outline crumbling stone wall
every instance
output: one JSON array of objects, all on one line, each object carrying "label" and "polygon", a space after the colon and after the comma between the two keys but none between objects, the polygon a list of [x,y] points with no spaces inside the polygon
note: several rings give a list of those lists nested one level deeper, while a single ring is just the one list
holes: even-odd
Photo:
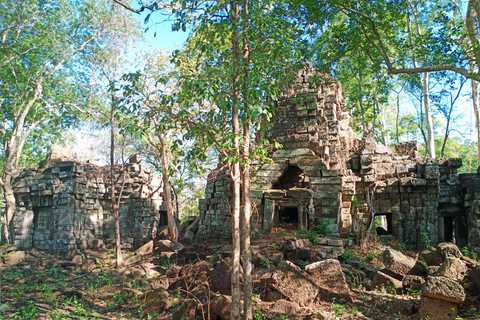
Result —
[{"label": "crumbling stone wall", "polygon": [[[332,221],[331,231],[350,231],[355,202],[362,216],[368,211],[366,193],[372,194],[372,206],[377,216],[383,216],[387,222],[387,231],[397,240],[422,248],[428,241],[433,245],[439,242],[456,240],[461,246],[480,237],[480,175],[458,175],[457,170],[461,165],[461,159],[427,159],[424,163],[416,150],[416,141],[395,145],[396,154],[389,148],[375,143],[370,131],[366,131],[362,140],[354,139],[353,131],[349,125],[350,113],[346,108],[343,90],[339,82],[325,75],[317,74],[308,66],[298,74],[294,84],[278,99],[276,115],[272,119],[273,124],[266,136],[272,142],[276,139],[284,148],[270,152],[273,163],[256,165],[252,178],[251,194],[254,205],[252,225],[256,230],[268,231],[279,221],[283,209],[292,209],[297,215],[299,228],[313,229],[323,218]],[[200,220],[199,232],[203,236],[222,235],[229,232],[231,223],[230,214],[232,187],[228,169],[219,166],[217,171],[210,175],[206,190],[206,197],[199,202]]]},{"label": "crumbling stone wall", "polygon": [[[70,156],[65,156],[55,147],[41,168],[23,170],[13,184],[17,201],[17,210],[13,220],[15,231],[15,245],[24,248],[35,248],[45,250],[70,250],[113,246],[115,231],[112,213],[110,187],[110,167],[102,167],[87,163],[81,163]],[[121,201],[119,210],[122,248],[137,248],[149,240],[158,228],[161,217],[160,212],[165,210],[162,206],[160,180],[140,164],[139,158],[134,156],[123,168],[115,166],[116,194],[117,199],[121,194]]]}]

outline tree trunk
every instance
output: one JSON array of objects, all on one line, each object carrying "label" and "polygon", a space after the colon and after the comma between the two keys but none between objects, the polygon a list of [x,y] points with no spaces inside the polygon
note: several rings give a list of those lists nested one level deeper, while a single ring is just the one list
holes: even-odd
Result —
[{"label": "tree trunk", "polygon": [[239,120],[239,115],[238,106],[240,95],[238,84],[240,77],[239,71],[240,65],[239,34],[238,25],[240,20],[241,4],[239,0],[232,2],[233,10],[232,25],[233,23],[232,42],[232,55],[235,75],[232,80],[232,130],[233,136],[232,140],[233,146],[230,157],[237,157],[238,160],[230,159],[230,165],[233,188],[233,206],[231,214],[232,216],[232,248],[233,252],[232,265],[231,285],[232,295],[232,304],[231,319],[240,319],[241,315],[240,292],[240,210],[241,201],[240,180],[240,165],[238,159],[240,152],[239,133],[240,135]]},{"label": "tree trunk", "polygon": [[363,104],[363,89],[362,91],[363,75],[361,68],[359,71],[358,85],[359,87],[359,106],[361,111],[362,121],[362,129],[364,133],[366,129],[367,128],[366,123],[365,116],[365,112]]},{"label": "tree trunk", "polygon": [[166,154],[167,150],[164,141],[163,135],[159,134],[158,133],[158,137],[160,141],[161,147],[161,155],[162,175],[162,179],[164,187],[164,194],[167,212],[167,219],[170,236],[170,240],[173,242],[178,242],[178,230],[176,224],[174,215],[173,204],[171,194],[171,190],[169,181],[168,168],[168,164]]},{"label": "tree trunk", "polygon": [[124,266],[122,253],[121,250],[121,240],[119,218],[119,206],[116,200],[115,193],[115,187],[116,183],[115,178],[114,162],[115,140],[115,125],[114,110],[115,100],[114,93],[112,90],[111,95],[111,112],[110,116],[111,134],[110,162],[111,190],[111,194],[112,214],[115,220],[115,236],[116,258],[116,268],[118,269]]},{"label": "tree trunk", "polygon": [[[470,0],[467,7],[467,11],[465,21],[468,37],[469,48],[472,56],[470,58],[470,72],[478,72],[480,65],[480,52],[478,49],[480,42],[480,36],[478,32],[479,15],[480,5],[478,0]],[[480,114],[478,96],[478,82],[472,79],[471,81],[472,91],[472,104],[474,111],[476,123],[477,137],[477,166],[480,166]],[[461,13],[461,7],[457,1],[457,6]]]},{"label": "tree trunk", "polygon": [[3,188],[4,190],[4,196],[6,205],[4,218],[2,219],[5,241],[10,244],[14,244],[15,238],[14,240],[13,218],[16,211],[16,201],[11,183],[12,178],[6,174],[5,179],[5,183]]},{"label": "tree trunk", "polygon": [[242,178],[243,212],[243,221],[242,225],[243,243],[242,249],[243,253],[242,259],[244,275],[244,320],[252,320],[252,300],[251,302],[252,294],[252,261],[250,237],[251,230],[250,226],[251,222],[251,213],[252,209],[251,205],[250,188],[251,181],[250,180],[250,171],[251,173],[249,157],[250,151],[249,123],[248,121],[243,125],[244,135],[244,164],[245,166],[242,172],[243,180]]},{"label": "tree trunk", "polygon": [[[253,267],[251,249],[251,241],[250,237],[251,231],[251,210],[252,212],[250,189],[251,182],[250,177],[251,170],[250,165],[250,132],[249,130],[250,122],[248,118],[243,125],[243,162],[244,166],[242,173],[243,217],[242,229],[243,239],[242,254],[244,281],[244,319],[249,320],[253,319],[252,310],[252,271]],[[248,67],[250,63],[250,50],[247,36],[249,17],[249,4],[248,0],[244,0],[243,5],[243,15],[244,20],[242,33],[243,53],[242,59],[244,71],[243,75],[244,81],[243,85],[244,113],[249,115],[248,94]]]},{"label": "tree trunk", "polygon": [[427,129],[427,147],[426,145],[428,157],[434,159],[435,157],[435,141],[433,127],[433,123],[430,105],[429,100],[429,74],[424,72],[423,77],[422,93],[424,100],[424,104],[425,114]]},{"label": "tree trunk", "polygon": [[399,97],[400,93],[397,93],[397,105],[396,122],[396,142],[398,145],[399,141],[399,125],[400,107],[400,101]]},{"label": "tree trunk", "polygon": [[477,166],[480,166],[480,118],[479,101],[478,88],[478,84],[479,83],[474,80],[471,81],[472,91],[472,104],[474,111],[476,124],[477,146]]}]

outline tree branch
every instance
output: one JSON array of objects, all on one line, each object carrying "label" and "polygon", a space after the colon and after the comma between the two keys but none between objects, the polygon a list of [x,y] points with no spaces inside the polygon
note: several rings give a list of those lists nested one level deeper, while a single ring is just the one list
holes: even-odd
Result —
[{"label": "tree branch", "polygon": [[448,71],[453,71],[463,76],[468,79],[472,79],[480,82],[480,76],[478,73],[474,73],[470,72],[464,68],[453,65],[436,65],[428,67],[406,68],[402,68],[398,69],[392,67],[388,68],[387,73],[392,75],[401,74],[413,74],[429,72]]}]

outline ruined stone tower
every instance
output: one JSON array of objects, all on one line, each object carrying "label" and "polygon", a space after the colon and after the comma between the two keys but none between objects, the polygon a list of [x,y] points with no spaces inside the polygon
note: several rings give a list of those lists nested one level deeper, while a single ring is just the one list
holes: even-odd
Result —
[{"label": "ruined stone tower", "polygon": [[[66,155],[62,148],[51,148],[46,160],[40,168],[23,170],[13,184],[17,205],[17,209],[14,217],[15,243],[19,248],[33,248],[45,250],[64,251],[79,249],[94,249],[113,246],[115,239],[114,219],[112,215],[110,188],[112,183],[109,175],[110,167],[103,167],[78,161],[71,155]],[[160,225],[166,224],[165,209],[162,205],[161,188],[160,180],[147,169],[141,165],[138,157],[134,155],[124,167],[115,166],[116,196],[121,198],[119,211],[122,247],[127,249],[139,247],[151,239]]]},{"label": "ruined stone tower", "polygon": [[[277,101],[276,115],[272,119],[273,124],[266,135],[268,139],[282,144],[283,148],[271,152],[272,163],[257,165],[252,176],[251,194],[254,205],[252,228],[268,232],[276,224],[284,221],[297,223],[299,228],[312,229],[324,219],[332,224],[332,231],[350,231],[355,204],[361,215],[368,210],[367,194],[377,217],[381,217],[388,232],[397,240],[419,247],[426,244],[426,234],[430,243],[456,240],[459,245],[475,242],[479,235],[480,209],[479,178],[477,174],[458,175],[457,170],[461,165],[461,159],[430,159],[423,163],[416,149],[416,142],[397,145],[395,154],[390,148],[375,143],[371,134],[366,132],[362,140],[356,140],[349,125],[350,113],[346,108],[343,90],[339,82],[326,75],[315,73],[308,67],[298,73],[295,82]],[[232,193],[231,182],[228,170],[224,169],[219,172],[212,173],[206,187],[206,198],[199,201],[200,226],[199,231],[202,236],[221,236],[229,233],[231,224],[230,211]]]}]

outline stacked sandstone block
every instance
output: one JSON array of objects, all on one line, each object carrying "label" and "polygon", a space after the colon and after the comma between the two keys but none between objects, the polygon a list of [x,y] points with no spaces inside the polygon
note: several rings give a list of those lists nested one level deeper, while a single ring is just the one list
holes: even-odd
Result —
[{"label": "stacked sandstone block", "polygon": [[[111,195],[110,167],[102,167],[69,159],[58,159],[46,163],[45,167],[21,172],[13,184],[17,201],[17,211],[14,218],[15,242],[19,247],[47,250],[70,250],[91,248],[114,245],[114,221],[111,208]],[[160,183],[149,170],[140,165],[136,157],[123,167],[115,166],[116,198],[121,194],[120,209],[120,218],[122,247],[127,248],[138,247],[150,239],[158,227],[161,206]]]}]

